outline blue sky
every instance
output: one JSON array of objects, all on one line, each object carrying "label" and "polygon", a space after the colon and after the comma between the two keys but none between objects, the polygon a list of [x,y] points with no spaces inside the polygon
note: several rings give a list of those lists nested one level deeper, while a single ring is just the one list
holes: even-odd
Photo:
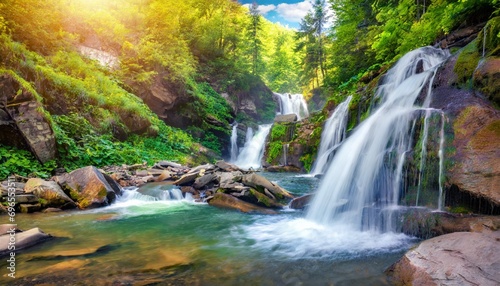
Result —
[{"label": "blue sky", "polygon": [[[291,28],[298,28],[301,20],[310,10],[312,6],[312,0],[256,0],[257,4],[259,5],[259,9],[262,15],[272,22],[278,22],[282,24]],[[240,3],[245,4],[251,5],[255,0],[239,0]]]}]

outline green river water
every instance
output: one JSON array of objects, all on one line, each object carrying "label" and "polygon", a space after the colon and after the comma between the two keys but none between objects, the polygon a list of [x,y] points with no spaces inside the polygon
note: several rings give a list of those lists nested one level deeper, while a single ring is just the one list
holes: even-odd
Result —
[{"label": "green river water", "polygon": [[[1,262],[2,275],[0,281],[1,285],[351,285],[391,285],[383,271],[401,256],[416,240],[400,234],[391,233],[387,234],[364,232],[346,233],[305,220],[303,211],[282,210],[278,215],[247,214],[215,208],[208,205],[184,200],[149,201],[130,189],[116,204],[100,209],[44,214],[17,215],[16,219],[21,230],[37,227],[57,238],[17,254],[16,279],[7,277],[6,262]],[[263,173],[271,180],[276,182],[296,195],[307,193],[317,189],[318,179],[286,174]],[[152,185],[153,190],[163,187]]]}]

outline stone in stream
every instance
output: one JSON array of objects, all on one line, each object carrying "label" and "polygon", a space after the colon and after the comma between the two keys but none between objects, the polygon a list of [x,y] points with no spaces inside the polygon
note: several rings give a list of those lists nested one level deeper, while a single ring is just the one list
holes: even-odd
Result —
[{"label": "stone in stream", "polygon": [[52,207],[64,209],[76,208],[77,206],[75,202],[69,197],[65,194],[61,188],[56,182],[52,181],[47,181],[37,178],[33,178],[28,180],[25,186],[25,192],[34,194],[39,198],[44,200],[43,207]]},{"label": "stone in stream", "polygon": [[[205,174],[204,176],[196,178],[195,183],[194,181],[193,187],[196,189],[201,189],[205,187],[215,180],[218,177],[214,174]],[[208,187],[210,187],[209,185]]]},{"label": "stone in stream", "polygon": [[195,181],[199,174],[199,172],[195,172],[193,173],[189,173],[184,175],[173,183],[173,184],[183,186],[181,185],[186,185],[190,184]]},{"label": "stone in stream", "polygon": [[301,196],[302,197],[295,198],[291,201],[289,206],[290,206],[291,209],[304,209],[309,203],[312,198],[312,194],[308,194]]},{"label": "stone in stream", "polygon": [[276,212],[272,210],[268,209],[246,202],[235,197],[234,196],[222,193],[217,193],[208,201],[209,205],[215,206],[221,208],[236,210],[246,213],[253,213],[272,214],[276,214]]},{"label": "stone in stream", "polygon": [[290,198],[294,197],[287,191],[276,184],[273,183],[261,176],[254,173],[246,175],[242,177],[242,182],[243,184],[254,188],[258,190],[259,192],[264,193],[264,189],[266,189],[279,199]]},{"label": "stone in stream", "polygon": [[43,232],[39,228],[35,228],[25,231],[16,233],[15,227],[9,227],[9,230],[12,230],[13,232],[8,231],[7,233],[0,236],[0,257],[10,255],[11,251],[13,251],[9,249],[9,243],[11,240],[12,233],[15,233],[15,242],[15,249],[16,251],[28,248],[52,238],[52,236]]},{"label": "stone in stream", "polygon": [[216,166],[222,170],[226,172],[239,171],[240,171],[240,168],[237,166],[233,164],[223,161],[218,161],[217,163],[216,161]]},{"label": "stone in stream", "polygon": [[77,202],[79,208],[83,209],[91,207],[99,207],[108,205],[116,199],[116,196],[121,194],[121,189],[111,177],[103,174],[94,167],[92,166],[82,168],[78,169],[68,174],[56,177],[56,181],[69,195],[73,200]]},{"label": "stone in stream", "polygon": [[493,286],[500,285],[500,231],[479,233],[469,232],[458,232],[440,236],[424,241],[417,247],[409,251],[396,263],[385,272],[392,277],[393,281],[396,285],[470,285]]}]

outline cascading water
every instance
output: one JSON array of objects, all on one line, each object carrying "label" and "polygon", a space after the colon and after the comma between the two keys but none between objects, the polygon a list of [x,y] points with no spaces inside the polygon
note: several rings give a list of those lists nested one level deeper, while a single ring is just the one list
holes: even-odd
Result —
[{"label": "cascading water", "polygon": [[297,120],[300,120],[304,118],[309,116],[307,104],[302,94],[292,94],[286,93],[282,94],[278,93],[273,94],[279,98],[279,102],[280,112],[282,115],[291,114],[297,114]]},{"label": "cascading water", "polygon": [[246,138],[245,142],[245,146],[247,146],[250,142],[252,139],[254,134],[253,133],[253,129],[251,127],[247,127]]},{"label": "cascading water", "polygon": [[238,166],[245,169],[252,168],[258,168],[261,166],[261,162],[264,152],[265,141],[270,131],[272,124],[267,124],[265,125],[259,125],[257,133],[253,136],[251,140],[247,142],[234,163]]},{"label": "cascading water", "polygon": [[[344,141],[337,151],[328,169],[316,195],[308,208],[307,219],[326,225],[334,225],[338,228],[345,228],[351,230],[363,230],[394,231],[393,210],[397,209],[399,198],[401,176],[405,154],[411,150],[412,141],[411,136],[412,120],[417,112],[423,109],[416,105],[419,96],[425,87],[431,88],[432,84],[428,82],[434,77],[437,66],[447,58],[448,52],[428,47],[424,47],[411,52],[402,57],[398,62],[387,74],[383,83],[379,88],[376,95],[380,100],[380,104],[368,118],[358,126],[351,136]],[[426,97],[425,102],[430,102]],[[432,93],[427,92],[428,97]]]},{"label": "cascading water", "polygon": [[335,110],[325,124],[322,132],[319,151],[310,173],[314,175],[324,173],[328,162],[335,150],[344,138],[348,119],[348,109],[352,96],[349,96],[346,100],[337,106]]},{"label": "cascading water", "polygon": [[230,149],[230,161],[233,162],[237,159],[238,154],[237,137],[237,129],[238,123],[235,123],[232,128],[231,138],[230,140],[231,144]]}]

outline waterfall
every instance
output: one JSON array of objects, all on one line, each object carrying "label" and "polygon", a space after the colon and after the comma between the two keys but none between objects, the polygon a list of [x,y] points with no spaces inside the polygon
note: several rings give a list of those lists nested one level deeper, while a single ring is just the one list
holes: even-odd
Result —
[{"label": "waterfall", "polygon": [[247,127],[246,138],[245,142],[245,146],[248,145],[251,140],[252,140],[253,136],[253,129],[251,127]]},{"label": "waterfall", "polygon": [[291,114],[297,114],[297,120],[300,120],[304,118],[309,116],[307,104],[302,94],[292,94],[286,93],[282,94],[278,93],[274,93],[279,99],[280,112],[282,115]]},{"label": "waterfall", "polygon": [[[437,66],[447,58],[448,52],[430,47],[425,47],[410,52],[404,56],[388,72],[378,89],[376,95],[380,100],[370,116],[357,127],[338,149],[324,176],[317,193],[307,210],[307,219],[328,225],[335,224],[338,229],[390,231],[394,230],[393,213],[397,208],[401,189],[399,185],[405,154],[412,149],[411,131],[415,114],[423,109],[417,104],[424,88],[431,88],[432,84],[427,84],[434,76]],[[425,96],[430,97],[430,90]],[[427,97],[424,102],[431,102]]]},{"label": "waterfall", "polygon": [[238,154],[237,137],[237,129],[238,123],[235,123],[232,128],[231,138],[230,155],[230,162],[234,162],[237,158]]},{"label": "waterfall", "polygon": [[257,133],[253,136],[251,140],[246,143],[243,149],[242,149],[235,162],[236,165],[242,168],[253,168],[255,169],[261,167],[261,162],[264,152],[266,139],[270,131],[272,124],[266,124],[264,125],[259,125]]},{"label": "waterfall", "polygon": [[338,105],[333,113],[325,123],[322,133],[320,143],[320,147],[317,154],[317,158],[314,163],[310,173],[314,175],[321,174],[325,171],[329,159],[344,138],[348,119],[348,109],[352,96],[349,96],[345,101]]}]

